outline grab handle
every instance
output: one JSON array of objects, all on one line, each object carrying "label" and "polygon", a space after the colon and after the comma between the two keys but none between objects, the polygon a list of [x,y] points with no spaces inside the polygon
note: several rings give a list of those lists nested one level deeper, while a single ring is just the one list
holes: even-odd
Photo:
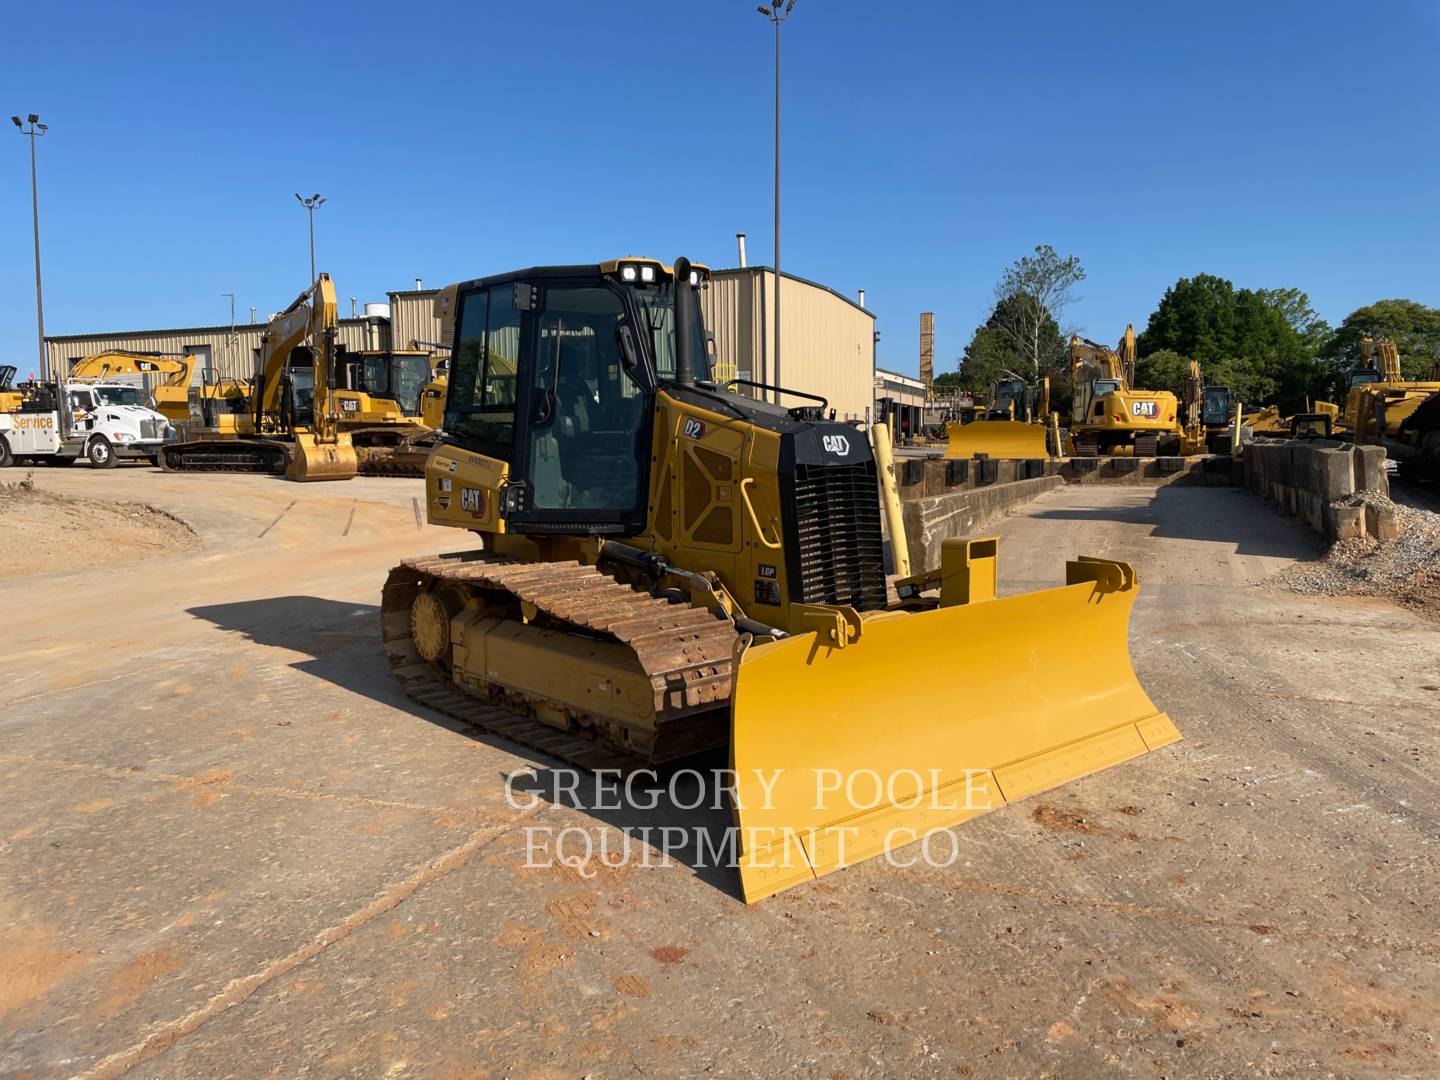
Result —
[{"label": "grab handle", "polygon": [[745,477],[740,482],[740,491],[753,528],[761,544],[769,550],[782,550],[782,544],[778,542],[772,542],[767,539],[749,494],[749,488],[754,482],[754,477]]}]

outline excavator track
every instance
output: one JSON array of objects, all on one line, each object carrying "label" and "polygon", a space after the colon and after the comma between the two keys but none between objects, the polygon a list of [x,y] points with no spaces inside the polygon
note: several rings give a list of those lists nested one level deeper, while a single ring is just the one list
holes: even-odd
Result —
[{"label": "excavator track", "polygon": [[[476,551],[405,560],[389,574],[382,598],[382,635],[393,674],[408,695],[421,704],[508,739],[590,769],[617,768],[628,771],[724,744],[728,736],[728,711],[737,634],[733,626],[704,609],[670,603],[622,583],[597,568],[573,562],[544,563],[510,559]],[[450,584],[505,595],[536,612],[532,617],[581,636],[619,642],[632,651],[654,691],[654,739],[647,748],[624,742],[606,716],[580,717],[565,730],[527,714],[543,701],[496,683],[491,697],[483,697],[455,684],[445,664],[423,659],[414,642],[411,609],[417,594]]]},{"label": "excavator track", "polygon": [[284,474],[294,457],[294,446],[277,440],[248,439],[201,440],[165,445],[160,454],[160,465],[167,471],[196,472],[234,472]]}]

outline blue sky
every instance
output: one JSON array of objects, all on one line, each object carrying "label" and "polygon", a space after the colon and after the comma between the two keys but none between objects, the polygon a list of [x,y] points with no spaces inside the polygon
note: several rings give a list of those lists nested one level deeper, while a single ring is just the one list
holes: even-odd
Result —
[{"label": "blue sky", "polygon": [[[753,2],[556,2],[330,6],[307,24],[298,5],[52,4],[27,7],[24,33],[8,35],[0,68],[0,114],[38,112],[50,126],[40,156],[47,331],[54,333],[225,322],[230,291],[242,314],[279,310],[308,283],[305,220],[293,191],[327,195],[317,218],[317,253],[343,296],[374,301],[422,276],[428,286],[526,265],[641,253],[734,265],[734,233],[748,232],[751,263],[770,261],[772,35]],[[937,312],[937,367],[948,369],[990,307],[992,286],[1005,264],[1042,242],[1079,257],[1089,272],[1066,321],[1097,340],[1116,340],[1128,319],[1140,325],[1175,278],[1209,271],[1250,287],[1300,286],[1333,324],[1367,301],[1397,295],[1440,304],[1438,6],[1431,2],[1051,3],[998,5],[800,0],[784,32],[784,268],[852,295],[862,286],[879,321],[881,364],[914,372],[919,311]],[[0,360],[29,369],[35,355],[28,149],[9,124],[0,159]]]}]

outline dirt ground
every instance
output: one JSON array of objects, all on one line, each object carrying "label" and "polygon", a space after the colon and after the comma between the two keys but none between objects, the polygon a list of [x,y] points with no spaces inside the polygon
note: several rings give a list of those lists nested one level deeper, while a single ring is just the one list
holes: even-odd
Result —
[{"label": "dirt ground", "polygon": [[[518,810],[503,799],[507,775],[553,764],[493,737],[476,737],[402,697],[390,683],[376,628],[379,583],[400,556],[466,547],[464,536],[419,524],[419,481],[369,479],[306,486],[247,476],[180,477],[136,469],[110,477],[72,470],[53,480],[58,492],[144,501],[182,515],[206,546],[178,556],[3,581],[5,609],[31,613],[8,627],[0,669],[0,1076],[672,1076],[1430,1076],[1440,1072],[1437,729],[1440,628],[1378,598],[1284,595],[1260,582],[1319,549],[1311,535],[1242,492],[1209,488],[1080,487],[1055,491],[999,524],[1003,591],[1059,584],[1065,558],[1081,553],[1133,560],[1143,581],[1130,638],[1140,680],[1186,736],[1183,742],[958,826],[950,865],[867,863],[746,908],[728,871],[699,865],[527,866],[527,844],[543,829],[612,835],[639,825],[708,822],[714,813],[663,803],[642,819],[545,800]],[[964,656],[951,671],[895,672],[896,714],[964,707]]]},{"label": "dirt ground", "polygon": [[[148,504],[58,494],[45,481],[54,471],[32,472],[14,468],[0,480],[0,579],[63,570],[72,570],[192,551],[202,546],[196,533],[177,517]],[[97,494],[105,493],[105,485],[91,484]]]}]

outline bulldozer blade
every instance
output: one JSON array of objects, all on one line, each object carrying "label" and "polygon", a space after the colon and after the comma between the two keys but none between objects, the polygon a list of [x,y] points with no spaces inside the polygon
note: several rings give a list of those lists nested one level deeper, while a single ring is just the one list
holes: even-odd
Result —
[{"label": "bulldozer blade", "polygon": [[334,442],[319,442],[315,436],[307,434],[298,434],[296,438],[293,457],[284,474],[288,480],[303,482],[327,480],[349,480],[357,474],[358,467],[357,454],[348,435],[339,435]]},{"label": "bulldozer blade", "polygon": [[1131,665],[1126,631],[1137,588],[1131,567],[1105,560],[1084,559],[1067,565],[1067,586],[915,613],[891,612],[865,618],[858,637],[842,648],[821,646],[813,633],[748,647],[736,668],[731,721],[731,767],[742,893],[749,903],[860,861],[896,850],[965,819],[1178,741],[1181,734],[1144,692]]},{"label": "bulldozer blade", "polygon": [[946,459],[969,458],[980,453],[998,459],[1026,459],[1043,458],[1048,455],[1045,425],[1012,420],[976,420],[968,424],[950,423],[947,427],[948,445],[945,455]]}]

